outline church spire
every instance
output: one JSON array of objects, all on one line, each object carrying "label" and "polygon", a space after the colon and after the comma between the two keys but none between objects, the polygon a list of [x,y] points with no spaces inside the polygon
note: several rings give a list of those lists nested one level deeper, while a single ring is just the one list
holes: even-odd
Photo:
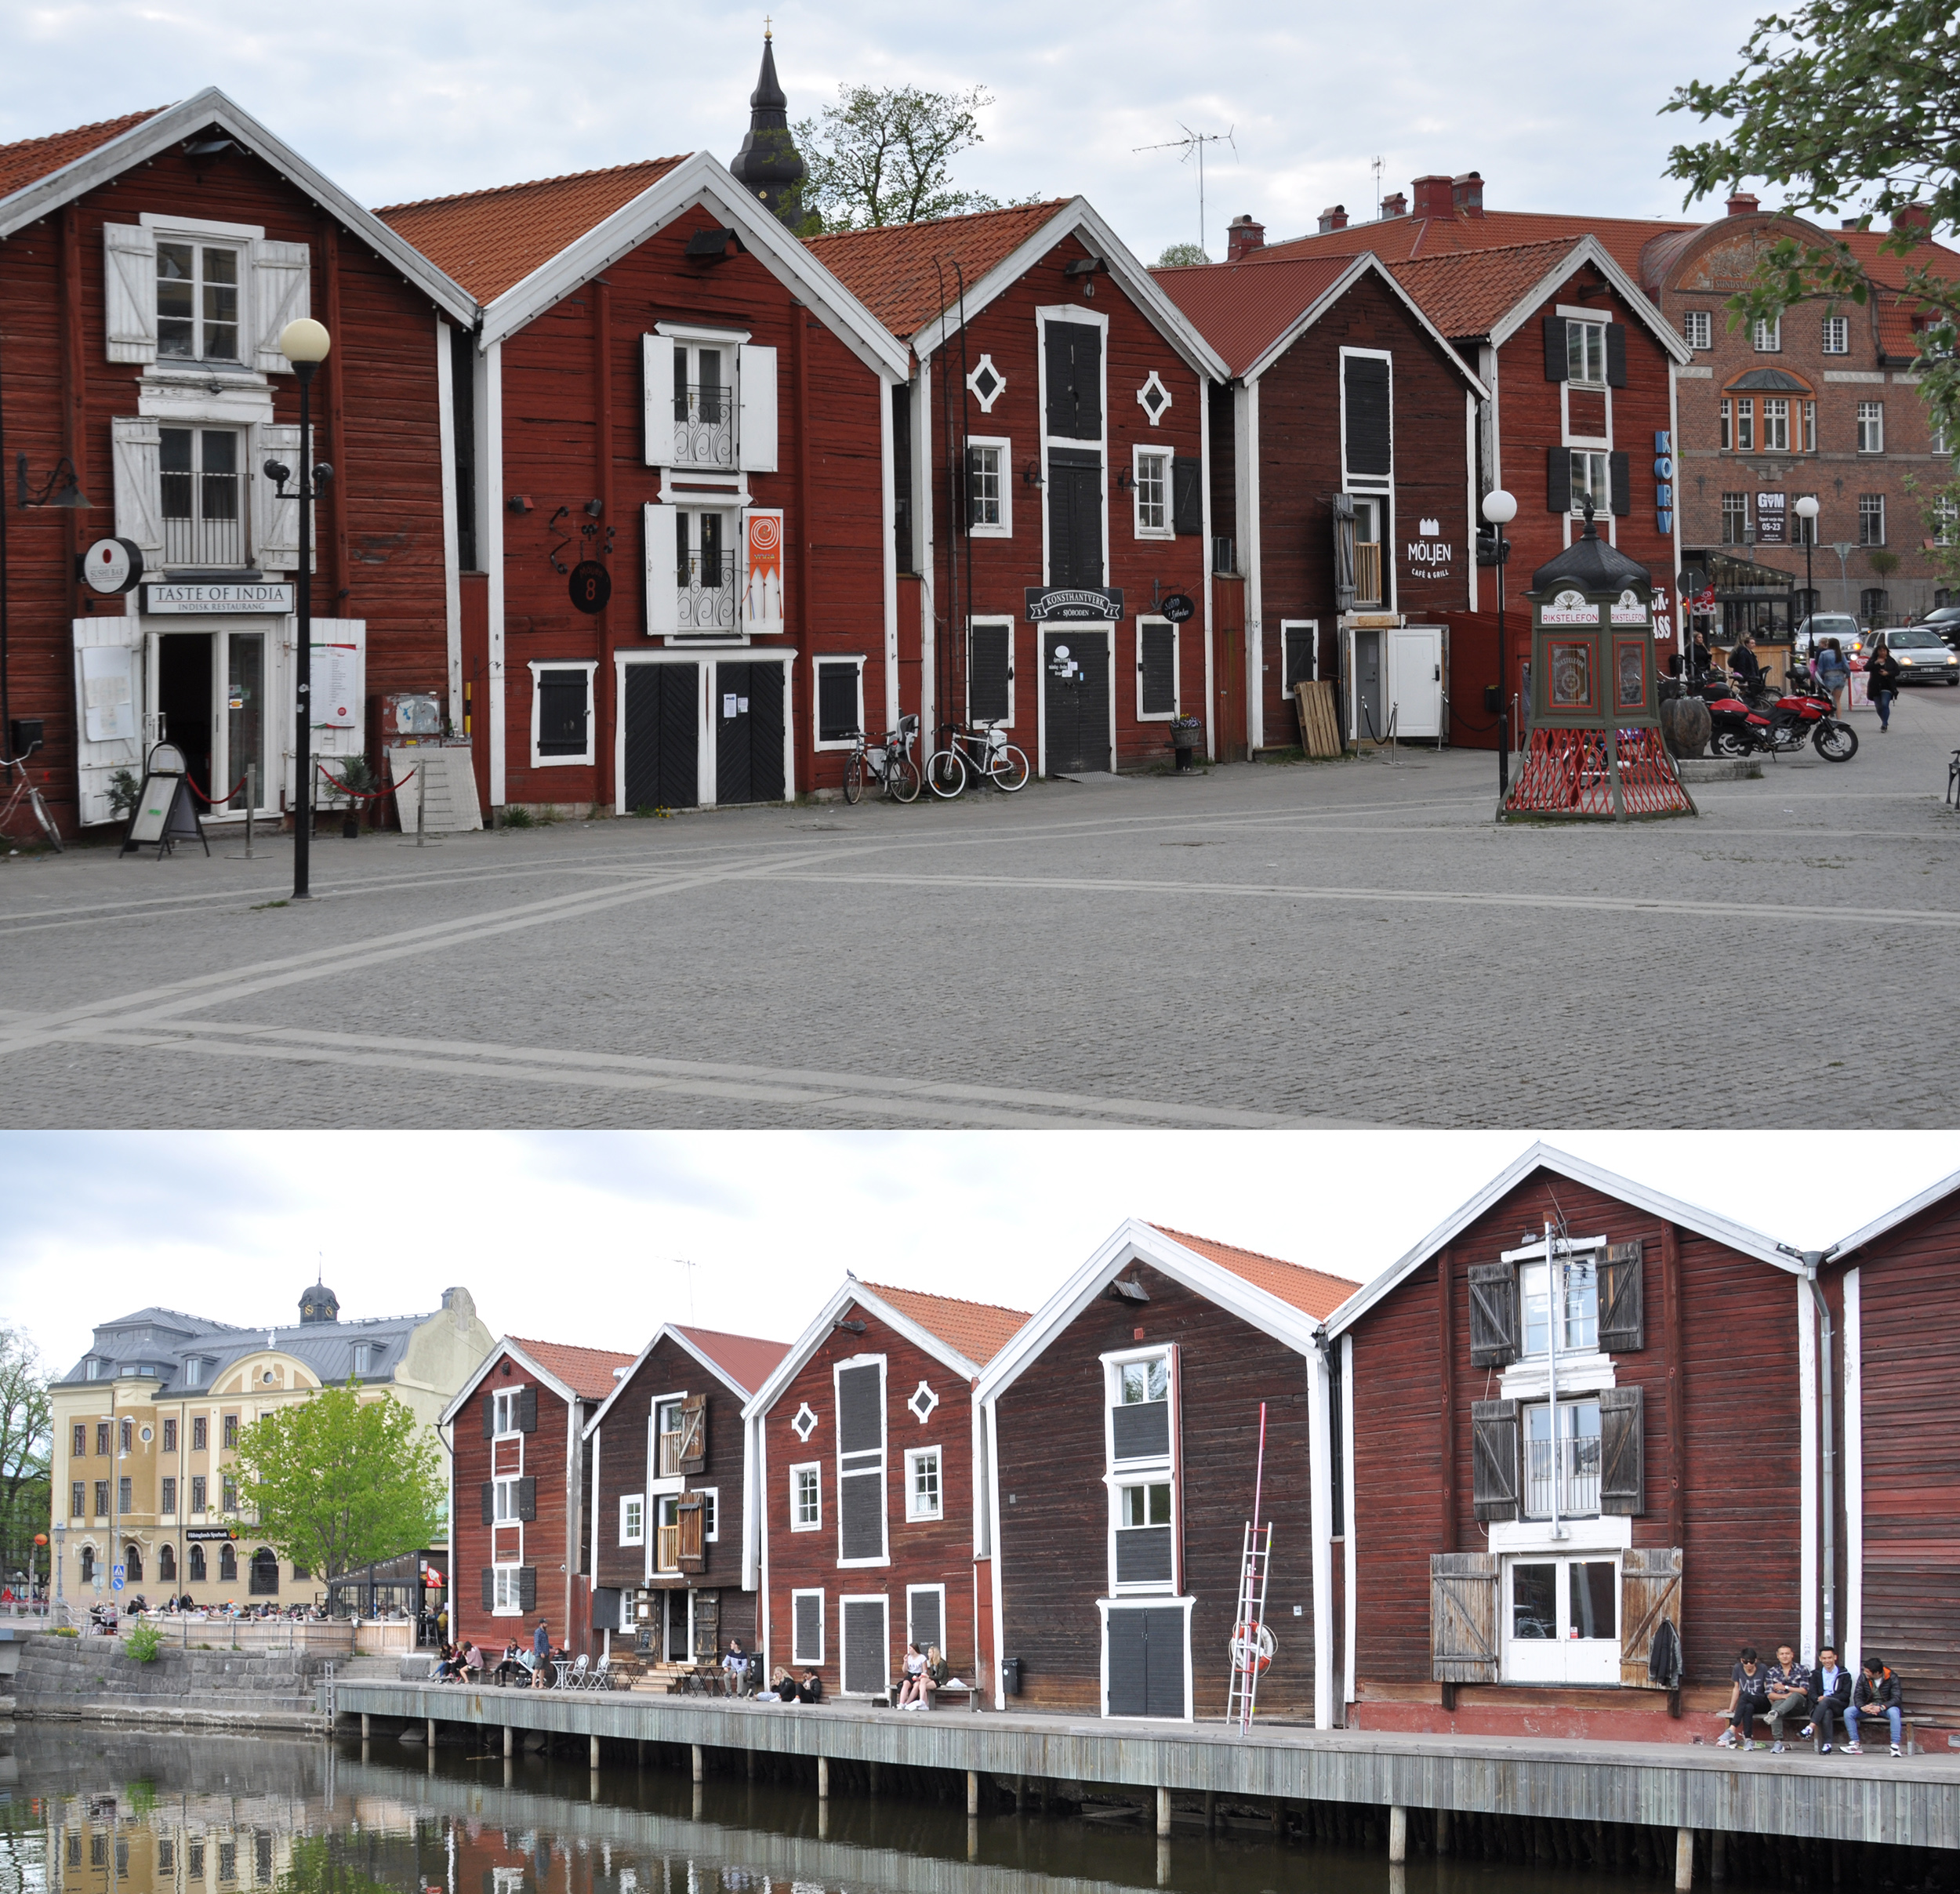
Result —
[{"label": "church spire", "polygon": [[757,85],[750,96],[751,125],[729,168],[735,178],[750,190],[793,232],[802,222],[801,189],[808,169],[794,146],[787,118],[788,100],[778,78],[774,58],[772,31],[766,20],[764,42]]}]

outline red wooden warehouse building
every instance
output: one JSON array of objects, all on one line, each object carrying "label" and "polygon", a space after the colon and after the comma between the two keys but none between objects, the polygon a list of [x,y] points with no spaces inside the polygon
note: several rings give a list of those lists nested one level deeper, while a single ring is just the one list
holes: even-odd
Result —
[{"label": "red wooden warehouse building", "polygon": [[[0,148],[0,429],[7,466],[0,695],[9,724],[35,725],[43,746],[30,766],[64,830],[111,822],[118,771],[140,777],[151,744],[167,737],[220,817],[244,818],[249,768],[263,816],[291,806],[296,751],[345,756],[369,747],[368,700],[398,692],[445,693],[459,609],[448,469],[453,446],[445,394],[453,341],[474,323],[475,305],[457,285],[220,92],[210,89],[181,103]],[[315,508],[314,728],[296,745],[291,707],[299,502],[263,472],[268,460],[297,468],[299,389],[278,343],[286,323],[309,314],[325,324],[333,344],[312,388],[316,459],[332,467]],[[85,564],[78,556],[100,541],[114,553]]]},{"label": "red wooden warehouse building", "polygon": [[1165,761],[1169,725],[1181,716],[1212,724],[1206,389],[1225,372],[1219,357],[1084,199],[1078,198],[822,237],[809,246],[910,349],[911,376],[895,400],[897,563],[920,582],[906,588],[906,618],[916,619],[920,665],[915,702],[929,731],[947,721],[984,721],[1004,730],[1040,775],[1109,771]]},{"label": "red wooden warehouse building", "polygon": [[938,1644],[957,1677],[971,1685],[990,1660],[985,1562],[975,1558],[976,1438],[971,1389],[982,1370],[1026,1319],[1022,1312],[899,1288],[869,1286],[848,1276],[746,1408],[761,1503],[754,1511],[752,1553],[762,1595],[763,1642],[768,1666],[817,1671],[831,1696],[879,1698],[900,1675],[906,1643]]},{"label": "red wooden warehouse building", "polygon": [[1328,1585],[1315,1564],[1314,1518],[1326,1505],[1330,1465],[1327,1439],[1316,1428],[1317,1326],[1355,1287],[1350,1280],[1227,1245],[1132,1221],[1117,1230],[993,1360],[976,1391],[985,1478],[975,1551],[990,1562],[998,1655],[1009,1662],[992,1678],[997,1704],[1011,1683],[1029,1706],[1107,1716],[1216,1718],[1225,1711],[1245,1529],[1254,1511],[1262,1403],[1265,1410],[1263,1528],[1272,1527],[1262,1610],[1276,1648],[1258,1690],[1261,1710],[1311,1717]]}]

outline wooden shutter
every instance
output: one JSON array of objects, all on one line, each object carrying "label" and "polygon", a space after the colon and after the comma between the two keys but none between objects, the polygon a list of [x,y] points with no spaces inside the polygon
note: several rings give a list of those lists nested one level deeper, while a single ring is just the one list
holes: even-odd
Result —
[{"label": "wooden shutter", "polygon": [[481,1404],[483,1437],[486,1439],[494,1439],[495,1400],[494,1392],[486,1392],[482,1398]]},{"label": "wooden shutter", "polygon": [[822,1592],[804,1592],[793,1596],[793,1635],[792,1662],[820,1666],[824,1662],[824,1598]]},{"label": "wooden shutter", "polygon": [[583,756],[588,748],[587,722],[588,673],[582,669],[544,669],[535,674],[539,699],[538,752],[540,757]]},{"label": "wooden shutter", "polygon": [[1554,514],[1569,512],[1572,502],[1570,451],[1559,445],[1548,448],[1547,488],[1547,509]]},{"label": "wooden shutter", "polygon": [[1602,1514],[1639,1515],[1645,1513],[1644,1487],[1643,1391],[1639,1385],[1601,1391],[1602,1466],[1600,1509]]},{"label": "wooden shutter", "polygon": [[679,1450],[679,1464],[681,1472],[699,1472],[704,1468],[707,1450],[707,1410],[706,1394],[690,1395],[683,1400],[681,1419],[681,1438]]},{"label": "wooden shutter", "polygon": [[780,635],[785,629],[786,568],[783,510],[751,507],[739,514],[742,546],[740,575],[743,590],[740,629],[751,635]]},{"label": "wooden shutter", "polygon": [[858,702],[858,666],[854,660],[819,662],[817,666],[818,702],[818,736],[820,742],[848,740],[859,731],[860,724]]},{"label": "wooden shutter", "polygon": [[1183,1609],[1157,1607],[1144,1611],[1146,1660],[1145,1669],[1145,1714],[1152,1718],[1182,1719],[1186,1713],[1185,1643],[1187,1620]]},{"label": "wooden shutter", "polygon": [[519,1391],[517,1431],[525,1434],[535,1433],[537,1427],[537,1391],[535,1387],[528,1386]]},{"label": "wooden shutter", "polygon": [[481,1485],[481,1523],[486,1526],[495,1524],[495,1482],[485,1482]]},{"label": "wooden shutter", "polygon": [[1202,535],[1204,528],[1202,460],[1197,458],[1181,456],[1173,460],[1172,469],[1174,531],[1179,536]]},{"label": "wooden shutter", "polygon": [[1657,1688],[1648,1679],[1647,1667],[1656,1631],[1664,1619],[1673,1625],[1677,1639],[1679,1636],[1682,1552],[1678,1548],[1631,1548],[1621,1554],[1621,1686]]},{"label": "wooden shutter", "polygon": [[[247,472],[252,497],[253,553],[262,571],[296,571],[298,567],[299,511],[298,481],[300,471],[300,431],[297,425],[266,424],[254,430],[252,437],[252,463]],[[283,495],[262,468],[268,459],[288,466],[292,474]],[[317,546],[313,565],[317,568]]]},{"label": "wooden shutter", "polygon": [[1385,477],[1392,472],[1392,423],[1390,365],[1386,360],[1373,357],[1343,357],[1344,398],[1344,449],[1346,468],[1350,474]]},{"label": "wooden shutter", "polygon": [[528,1613],[535,1609],[537,1597],[537,1573],[535,1566],[526,1566],[519,1569],[518,1593],[518,1605],[521,1611]]},{"label": "wooden shutter", "polygon": [[1544,319],[1545,377],[1548,381],[1562,382],[1570,379],[1566,319],[1558,315],[1547,315]]},{"label": "wooden shutter", "polygon": [[307,244],[262,240],[254,245],[252,266],[256,324],[253,338],[256,365],[263,372],[291,373],[292,367],[279,349],[279,337],[288,323],[310,314],[311,251]]},{"label": "wooden shutter", "polygon": [[1520,1417],[1517,1400],[1473,1401],[1471,1406],[1473,1457],[1473,1504],[1476,1518],[1485,1522],[1515,1520],[1519,1515]]},{"label": "wooden shutter", "polygon": [[1332,496],[1330,503],[1337,611],[1345,612],[1352,609],[1356,601],[1356,515],[1353,499],[1349,495],[1340,494]]},{"label": "wooden shutter", "polygon": [[1174,627],[1167,623],[1145,622],[1138,626],[1140,715],[1174,715],[1177,707]]},{"label": "wooden shutter", "polygon": [[1622,389],[1628,386],[1626,352],[1626,325],[1613,322],[1606,325],[1606,371],[1607,386]]},{"label": "wooden shutter", "polygon": [[1499,1677],[1498,1632],[1500,1561],[1494,1554],[1432,1554],[1430,1559],[1430,1627],[1432,1680],[1447,1682],[1496,1682]]},{"label": "wooden shutter", "polygon": [[154,230],[147,227],[108,224],[103,226],[106,354],[109,361],[152,364],[158,359],[156,256]]},{"label": "wooden shutter", "polygon": [[1102,335],[1099,328],[1084,323],[1065,320],[1047,321],[1044,326],[1047,433],[1051,437],[1076,440],[1100,440],[1102,434]]},{"label": "wooden shutter", "polygon": [[1615,1353],[1637,1351],[1644,1348],[1643,1245],[1639,1239],[1610,1246],[1601,1271],[1599,1302],[1598,1346],[1603,1352]]},{"label": "wooden shutter", "polygon": [[881,1362],[874,1362],[841,1369],[837,1377],[838,1410],[838,1451],[848,1456],[880,1450],[884,1445],[884,1367]]},{"label": "wooden shutter", "polygon": [[738,349],[738,391],[739,406],[737,466],[745,470],[775,472],[778,468],[778,418],[777,350],[771,347],[742,343]]},{"label": "wooden shutter", "polygon": [[115,533],[137,545],[144,552],[147,567],[160,560],[163,548],[159,459],[160,430],[158,423],[150,418],[132,416],[112,419],[111,432]]},{"label": "wooden shutter", "polygon": [[837,1494],[840,1562],[875,1562],[884,1557],[885,1497],[882,1467],[840,1471]]},{"label": "wooden shutter", "polygon": [[940,1646],[944,1655],[944,1628],[941,1622],[941,1593],[938,1587],[909,1588],[907,1594],[908,1641],[918,1645],[922,1653],[930,1645]]},{"label": "wooden shutter", "polygon": [[495,1602],[495,1577],[494,1569],[483,1569],[481,1572],[482,1595],[482,1608],[487,1613],[494,1611]]},{"label": "wooden shutter", "polygon": [[977,720],[1005,722],[1011,714],[1011,626],[996,623],[975,625],[970,627],[969,717]]},{"label": "wooden shutter", "polygon": [[[670,465],[673,459],[676,385],[674,345],[670,339],[655,333],[643,336],[644,454],[646,464],[653,467]],[[671,574],[673,564],[670,558],[666,570]]]},{"label": "wooden shutter", "polygon": [[840,1606],[842,1654],[842,1691],[848,1695],[876,1696],[884,1694],[889,1685],[889,1646],[886,1626],[886,1602],[882,1599],[844,1601]]},{"label": "wooden shutter", "polygon": [[1104,583],[1102,530],[1102,464],[1099,455],[1074,450],[1054,450],[1049,455],[1047,486],[1050,583],[1054,586],[1100,590]]},{"label": "wooden shutter", "polygon": [[1116,1578],[1117,1584],[1169,1584],[1174,1578],[1172,1529],[1167,1526],[1119,1529],[1116,1533]]},{"label": "wooden shutter", "polygon": [[1145,1714],[1146,1696],[1147,1632],[1145,1612],[1132,1609],[1111,1609],[1107,1613],[1105,1630],[1108,1714],[1112,1716],[1139,1716]]},{"label": "wooden shutter", "polygon": [[1170,1453],[1169,1401],[1114,1405],[1112,1413],[1112,1440],[1114,1458],[1119,1462],[1163,1457]]},{"label": "wooden shutter", "polygon": [[699,1573],[705,1569],[704,1518],[705,1510],[702,1497],[697,1493],[684,1493],[677,1502],[676,1515],[678,1533],[677,1566],[681,1572]]},{"label": "wooden shutter", "polygon": [[1609,455],[1610,510],[1615,517],[1626,517],[1631,515],[1630,457],[1625,452],[1615,452]]},{"label": "wooden shutter", "polygon": [[517,1516],[521,1522],[534,1522],[537,1518],[536,1503],[537,1480],[535,1476],[524,1476],[517,1481]]},{"label": "wooden shutter", "polygon": [[1519,1311],[1517,1275],[1515,1264],[1502,1263],[1472,1265],[1468,1271],[1472,1366],[1486,1368],[1505,1366],[1515,1359],[1519,1352]]},{"label": "wooden shutter", "polygon": [[679,510],[673,506],[649,503],[643,508],[647,631],[650,636],[672,635],[679,630],[679,593],[677,584]]},{"label": "wooden shutter", "polygon": [[873,1361],[839,1370],[837,1377],[838,1411],[838,1466],[837,1501],[840,1561],[848,1562],[878,1562],[886,1556],[886,1502],[884,1453],[884,1366]]}]

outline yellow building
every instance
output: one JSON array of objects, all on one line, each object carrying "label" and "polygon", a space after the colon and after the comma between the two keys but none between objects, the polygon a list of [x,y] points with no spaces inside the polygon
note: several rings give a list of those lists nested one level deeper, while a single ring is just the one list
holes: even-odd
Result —
[{"label": "yellow building", "polygon": [[234,1453],[238,1431],[280,1406],[353,1379],[374,1398],[401,1400],[429,1430],[495,1341],[466,1289],[450,1288],[432,1314],[343,1322],[333,1291],[318,1283],[303,1294],[296,1326],[248,1330],[154,1306],[96,1327],[91,1350],[50,1389],[53,1426],[53,1526],[58,1595],[78,1607],[112,1595],[111,1569],[124,1568],[123,1598],[188,1596],[197,1604],[308,1602],[324,1594],[324,1582],[281,1560],[240,1518]]}]

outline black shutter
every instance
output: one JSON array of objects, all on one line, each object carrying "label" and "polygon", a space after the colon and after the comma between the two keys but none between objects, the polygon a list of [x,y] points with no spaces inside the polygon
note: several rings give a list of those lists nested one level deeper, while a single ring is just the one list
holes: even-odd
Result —
[{"label": "black shutter", "polygon": [[1625,452],[1616,452],[1610,455],[1610,510],[1616,517],[1628,517],[1631,513],[1630,456]]},{"label": "black shutter", "polygon": [[842,1688],[846,1693],[868,1696],[880,1694],[888,1685],[889,1653],[885,1647],[885,1613],[882,1602],[851,1602],[841,1605]]},{"label": "black shutter", "polygon": [[517,1482],[517,1518],[521,1521],[528,1522],[536,1520],[536,1496],[537,1482],[535,1476],[525,1476]]},{"label": "black shutter", "polygon": [[1106,1615],[1108,1712],[1111,1716],[1141,1716],[1145,1713],[1147,1649],[1146,1613],[1133,1609],[1111,1609]]},{"label": "black shutter", "polygon": [[1111,1419],[1114,1457],[1119,1461],[1165,1457],[1169,1453],[1168,1401],[1115,1405]]},{"label": "black shutter", "polygon": [[539,711],[538,750],[540,756],[583,755],[587,747],[587,702],[588,674],[583,670],[553,669],[539,673]]},{"label": "black shutter", "polygon": [[1599,1300],[1598,1345],[1603,1352],[1615,1353],[1637,1351],[1644,1348],[1644,1299],[1642,1243],[1638,1240],[1610,1246],[1601,1272]]},{"label": "black shutter", "polygon": [[1639,1385],[1605,1390],[1601,1391],[1602,1468],[1600,1508],[1602,1514],[1639,1515],[1645,1512],[1644,1482],[1643,1390]]},{"label": "black shutter", "polygon": [[1351,474],[1387,477],[1392,471],[1391,390],[1389,362],[1375,357],[1343,357],[1345,466]]},{"label": "black shutter", "polygon": [[784,717],[784,670],[779,664],[765,663],[752,666],[749,688],[751,707],[750,735],[750,788],[753,800],[774,803],[785,799],[785,782],[783,755]]},{"label": "black shutter", "polygon": [[528,1613],[535,1609],[537,1598],[537,1571],[535,1566],[526,1566],[519,1569],[518,1593],[518,1605],[521,1611]]},{"label": "black shutter", "polygon": [[1150,1717],[1181,1719],[1185,1714],[1184,1644],[1185,1616],[1181,1609],[1153,1608],[1139,1614],[1145,1619],[1146,1649],[1145,1714]]},{"label": "black shutter", "polygon": [[481,1487],[481,1523],[488,1526],[494,1523],[494,1482],[483,1482]]},{"label": "black shutter", "polygon": [[1047,322],[1044,329],[1045,365],[1047,376],[1047,434],[1054,437],[1080,440],[1099,440],[1102,431],[1101,383],[1101,331],[1091,325],[1067,321]]},{"label": "black shutter", "polygon": [[484,1438],[488,1439],[494,1437],[495,1400],[494,1392],[485,1392],[481,1399],[482,1431]]},{"label": "black shutter", "polygon": [[823,1662],[823,1636],[824,1600],[820,1592],[797,1595],[793,1602],[793,1621],[792,1662],[817,1664]]},{"label": "black shutter", "polygon": [[537,1395],[535,1387],[527,1386],[519,1391],[517,1431],[525,1434],[535,1433],[537,1427]]},{"label": "black shutter", "polygon": [[1051,450],[1047,470],[1050,582],[1054,587],[1100,590],[1103,583],[1102,518],[1102,464],[1098,455],[1073,450]]},{"label": "black shutter", "polygon": [[1116,1573],[1118,1584],[1169,1583],[1174,1577],[1171,1528],[1165,1526],[1123,1529],[1116,1532]]},{"label": "black shutter", "polygon": [[493,1569],[483,1569],[481,1572],[482,1595],[482,1606],[486,1613],[493,1611],[495,1607],[495,1573]]},{"label": "black shutter", "polygon": [[818,740],[833,742],[849,739],[858,732],[858,669],[855,661],[826,661],[818,664]]},{"label": "black shutter", "polygon": [[1556,445],[1548,449],[1547,510],[1555,514],[1569,513],[1572,504],[1570,453],[1568,449]]},{"label": "black shutter", "polygon": [[1470,1266],[1468,1272],[1471,1359],[1473,1367],[1504,1367],[1516,1359],[1519,1351],[1519,1301],[1515,1265],[1501,1263]]},{"label": "black shutter", "polygon": [[1200,535],[1204,529],[1203,499],[1203,466],[1200,459],[1181,456],[1173,460],[1173,522],[1174,532],[1180,536]]},{"label": "black shutter", "polygon": [[876,1560],[884,1555],[884,1481],[881,1467],[866,1471],[840,1473],[837,1485],[837,1503],[840,1518],[840,1558],[847,1561]]},{"label": "black shutter", "polygon": [[1010,659],[1011,627],[998,623],[975,625],[970,628],[970,718],[977,720],[1004,721],[1009,715],[1011,667]]},{"label": "black shutter", "polygon": [[1481,1522],[1510,1521],[1519,1517],[1519,1403],[1514,1400],[1472,1401],[1473,1501],[1475,1516]]},{"label": "black shutter", "polygon": [[929,1646],[940,1646],[944,1656],[943,1627],[940,1621],[940,1594],[936,1588],[920,1587],[909,1590],[907,1595],[909,1642],[916,1644],[922,1653]]},{"label": "black shutter", "polygon": [[909,383],[895,385],[891,390],[894,526],[896,571],[908,574],[916,570],[913,529],[913,488],[912,386]]},{"label": "black shutter", "polygon": [[1626,325],[1616,322],[1606,325],[1606,381],[1610,387],[1623,388],[1628,385],[1626,358]]},{"label": "black shutter", "polygon": [[1564,381],[1570,379],[1566,319],[1554,314],[1544,317],[1545,378],[1552,381]]},{"label": "black shutter", "polygon": [[1171,715],[1177,708],[1174,661],[1174,628],[1166,623],[1145,622],[1138,627],[1138,669],[1141,679],[1141,709],[1144,715]]},{"label": "black shutter", "polygon": [[840,1370],[837,1377],[838,1408],[838,1450],[841,1455],[877,1450],[883,1446],[884,1373],[881,1364],[873,1362]]}]

